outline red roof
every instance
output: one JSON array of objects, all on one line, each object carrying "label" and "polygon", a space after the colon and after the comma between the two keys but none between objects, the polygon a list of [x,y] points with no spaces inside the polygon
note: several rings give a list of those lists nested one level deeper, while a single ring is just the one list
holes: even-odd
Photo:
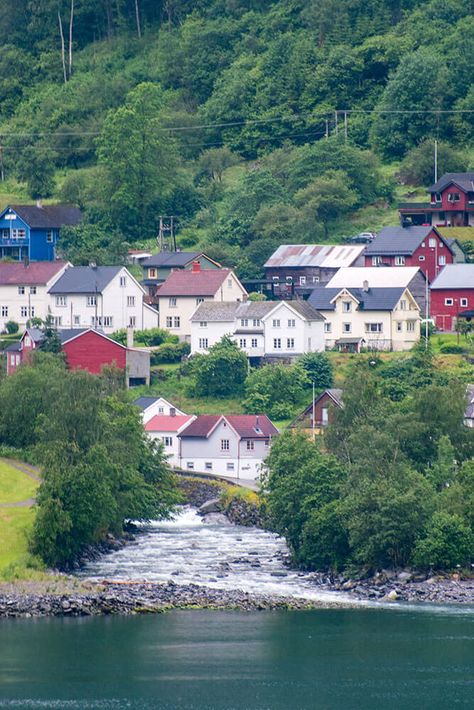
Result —
[{"label": "red roof", "polygon": [[215,294],[232,272],[230,269],[207,269],[195,272],[191,270],[177,270],[172,272],[157,292],[157,297],[166,296],[214,296]]},{"label": "red roof", "polygon": [[30,262],[27,266],[24,262],[8,263],[0,263],[0,285],[39,285],[46,284],[67,265],[65,261],[39,261],[37,262]]},{"label": "red roof", "polygon": [[200,415],[182,432],[181,436],[202,438],[207,437],[220,419],[222,418],[228,422],[235,430],[241,438],[266,438],[279,434],[277,429],[266,415],[230,415],[223,417],[219,415]]},{"label": "red roof", "polygon": [[166,415],[155,415],[145,424],[145,431],[150,432],[160,431],[161,432],[175,432],[192,419],[192,415],[178,415],[174,416]]}]

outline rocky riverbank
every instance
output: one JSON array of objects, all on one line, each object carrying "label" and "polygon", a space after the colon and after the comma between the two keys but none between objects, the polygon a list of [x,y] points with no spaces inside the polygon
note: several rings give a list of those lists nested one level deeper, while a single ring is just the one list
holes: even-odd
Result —
[{"label": "rocky riverbank", "polygon": [[[178,585],[170,581],[166,584],[146,583],[121,583],[106,581],[97,584],[88,582],[78,585],[69,578],[62,580],[56,579],[54,592],[45,584],[34,583],[18,585],[0,585],[0,618],[27,618],[51,616],[77,617],[103,615],[157,613],[175,609],[203,609],[248,611],[293,609],[340,608],[340,602],[325,602],[278,596],[250,594],[239,590],[222,590],[194,585]],[[351,603],[346,603],[342,606],[351,607]]]}]

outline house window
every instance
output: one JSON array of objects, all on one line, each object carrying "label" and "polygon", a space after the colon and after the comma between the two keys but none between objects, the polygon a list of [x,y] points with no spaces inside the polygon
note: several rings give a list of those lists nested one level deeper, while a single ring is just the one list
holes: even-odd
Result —
[{"label": "house window", "polygon": [[26,235],[25,229],[12,229],[12,239],[25,239]]},{"label": "house window", "polygon": [[189,460],[186,464],[186,468],[189,470],[194,470],[194,462],[190,461]]},{"label": "house window", "polygon": [[430,238],[429,241],[429,247],[431,248],[435,248],[436,246],[436,239],[434,238]]},{"label": "house window", "polygon": [[121,287],[125,287],[126,285],[126,278],[123,274],[121,277],[120,275],[120,285]]},{"label": "house window", "polygon": [[365,326],[365,331],[368,333],[382,333],[383,331],[383,324],[381,323],[366,323]]},{"label": "house window", "polygon": [[248,319],[240,319],[241,327],[248,327]]},{"label": "house window", "polygon": [[300,284],[301,285],[305,285],[306,283],[306,276],[300,276],[299,280]]},{"label": "house window", "polygon": [[205,462],[205,470],[210,471],[212,471],[213,466],[212,463],[213,462]]},{"label": "house window", "polygon": [[260,325],[260,320],[258,319],[253,319],[253,327],[259,327]]},{"label": "house window", "polygon": [[460,301],[460,306],[463,307],[467,307],[468,305],[468,299],[466,298],[461,298]]},{"label": "house window", "polygon": [[417,321],[412,320],[408,320],[407,323],[407,332],[415,332],[416,322]]},{"label": "house window", "polygon": [[290,285],[293,283],[293,277],[291,276],[286,276],[286,283]]},{"label": "house window", "polygon": [[425,256],[423,255],[421,255],[418,257],[420,262],[424,262],[425,260]]},{"label": "house window", "polygon": [[52,230],[48,230],[46,239],[47,243],[53,243],[54,239],[54,235]]},{"label": "house window", "polygon": [[165,447],[171,447],[173,443],[173,438],[170,436],[167,436],[163,437],[163,442]]},{"label": "house window", "polygon": [[291,350],[294,349],[295,345],[295,342],[294,338],[288,338],[287,341],[287,349]]},{"label": "house window", "polygon": [[174,320],[174,326],[175,328],[179,328],[180,326],[180,317],[178,316],[176,317],[175,315]]},{"label": "house window", "polygon": [[56,306],[60,307],[64,307],[67,306],[67,297],[63,295],[57,295],[56,298]]},{"label": "house window", "polygon": [[258,340],[256,338],[252,338],[251,341],[251,347],[253,348],[257,348],[258,346]]},{"label": "house window", "polygon": [[272,279],[274,283],[279,283],[279,276],[273,276]]},{"label": "house window", "polygon": [[448,194],[448,202],[459,202],[460,200],[460,193],[456,192],[451,192],[449,193]]},{"label": "house window", "polygon": [[135,296],[127,296],[127,306],[130,307],[134,307],[135,305]]},{"label": "house window", "polygon": [[221,451],[229,451],[230,449],[230,443],[229,439],[221,439]]},{"label": "house window", "polygon": [[373,256],[372,259],[372,266],[378,266],[382,264],[382,257],[380,256]]},{"label": "house window", "polygon": [[136,316],[130,316],[129,319],[129,327],[135,327],[136,325]]},{"label": "house window", "polygon": [[403,256],[395,256],[395,265],[398,266],[404,266],[405,264],[405,257]]},{"label": "house window", "polygon": [[31,286],[30,289],[30,294],[32,295],[36,295],[37,291],[37,287],[35,286]]},{"label": "house window", "polygon": [[407,301],[404,299],[403,298],[400,302],[400,310],[407,310]]},{"label": "house window", "polygon": [[172,328],[172,323],[173,321],[171,316],[167,316],[166,319],[166,327],[168,328]]},{"label": "house window", "polygon": [[1,306],[1,316],[4,317],[8,317],[8,306]]},{"label": "house window", "polygon": [[319,283],[319,276],[313,276],[313,283]]},{"label": "house window", "polygon": [[440,255],[438,258],[438,263],[441,267],[442,266],[446,265],[446,256],[444,255]]},{"label": "house window", "polygon": [[234,463],[232,462],[230,462],[226,464],[226,470],[229,471],[234,471]]},{"label": "house window", "polygon": [[209,349],[208,348],[208,338],[200,338],[199,341],[199,348],[203,350]]},{"label": "house window", "polygon": [[280,320],[278,319],[274,319],[272,322],[272,326],[275,328],[279,328],[280,326]]},{"label": "house window", "polygon": [[18,294],[20,295],[24,295],[25,293],[25,286],[18,286]]},{"label": "house window", "polygon": [[351,333],[352,329],[352,327],[351,323],[343,323],[342,326],[343,333]]},{"label": "house window", "polygon": [[148,277],[151,279],[155,279],[157,276],[157,272],[155,268],[150,268],[148,271]]},{"label": "house window", "polygon": [[326,333],[330,333],[332,329],[332,324],[329,322],[325,322],[324,325],[324,332]]},{"label": "house window", "polygon": [[227,288],[232,289],[233,284],[232,279],[228,279],[227,282]]},{"label": "house window", "polygon": [[203,302],[204,302],[204,298],[200,297],[199,297],[195,299],[196,305],[198,305]]},{"label": "house window", "polygon": [[448,306],[452,306],[453,304],[453,298],[445,298],[445,305]]},{"label": "house window", "polygon": [[53,322],[55,327],[61,327],[62,325],[62,316],[54,316],[53,318]]},{"label": "house window", "polygon": [[176,297],[170,297],[169,300],[169,304],[168,304],[170,308],[175,308],[177,305],[177,301]]},{"label": "house window", "polygon": [[247,440],[246,445],[247,452],[248,451],[253,451],[254,449],[254,441],[252,440]]},{"label": "house window", "polygon": [[91,318],[92,326],[95,327],[112,327],[113,325],[113,317],[111,316],[99,316],[97,317],[93,317]]},{"label": "house window", "polygon": [[242,348],[246,348],[246,339],[244,338],[239,340],[239,347]]},{"label": "house window", "polygon": [[87,302],[87,307],[95,307],[97,304],[97,296],[95,295],[88,295],[90,296],[87,296],[86,304]]},{"label": "house window", "polygon": [[296,326],[296,320],[294,319],[289,319],[288,322],[288,328],[295,328]]},{"label": "house window", "polygon": [[80,316],[76,315],[74,317],[74,325],[80,325]]},{"label": "house window", "polygon": [[206,321],[202,321],[200,322],[199,323],[199,327],[202,328],[207,328],[208,324]]},{"label": "house window", "polygon": [[396,331],[400,333],[401,331],[402,333],[402,322],[397,322],[396,325]]},{"label": "house window", "polygon": [[273,341],[273,345],[274,349],[281,349],[281,339],[279,338],[275,338]]},{"label": "house window", "polygon": [[342,311],[345,312],[351,312],[352,308],[352,302],[348,301],[343,301],[342,304]]}]

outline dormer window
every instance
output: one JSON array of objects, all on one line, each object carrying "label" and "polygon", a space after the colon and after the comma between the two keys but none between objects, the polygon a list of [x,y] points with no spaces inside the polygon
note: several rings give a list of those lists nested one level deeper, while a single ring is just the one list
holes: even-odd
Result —
[{"label": "dormer window", "polygon": [[342,311],[347,313],[352,311],[352,302],[350,301],[343,301],[342,304]]}]

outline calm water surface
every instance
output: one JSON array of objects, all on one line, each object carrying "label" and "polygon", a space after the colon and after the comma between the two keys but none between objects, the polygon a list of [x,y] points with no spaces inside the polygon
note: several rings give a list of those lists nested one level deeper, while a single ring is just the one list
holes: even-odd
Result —
[{"label": "calm water surface", "polygon": [[277,710],[412,708],[474,708],[474,616],[461,611],[357,609],[302,612],[264,612],[258,613],[186,611],[143,617],[21,620],[3,621],[0,625],[0,708],[87,710],[114,710],[124,708],[143,710]]}]

